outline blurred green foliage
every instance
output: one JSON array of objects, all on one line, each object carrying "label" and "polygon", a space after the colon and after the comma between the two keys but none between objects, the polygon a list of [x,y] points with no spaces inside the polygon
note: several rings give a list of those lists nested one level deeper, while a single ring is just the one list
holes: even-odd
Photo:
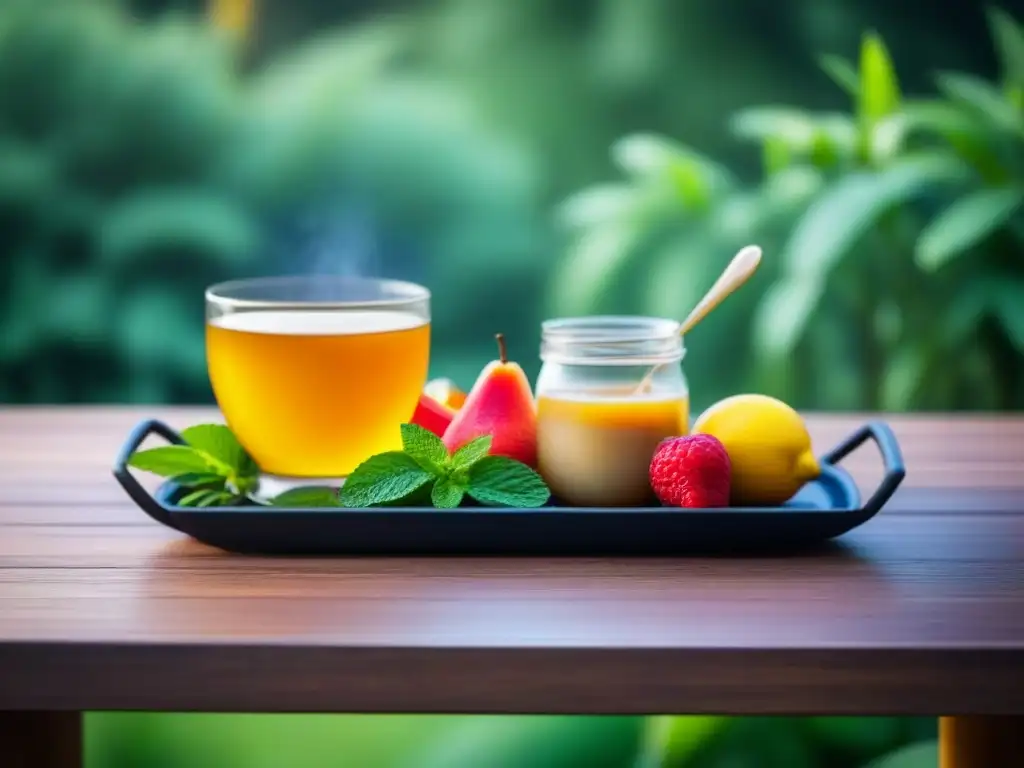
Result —
[{"label": "blurred green foliage", "polygon": [[[571,198],[562,209],[564,221],[577,236],[553,286],[553,311],[575,313],[602,310],[681,316],[713,281],[733,252],[748,241],[766,247],[766,265],[746,289],[715,315],[716,332],[695,331],[689,346],[700,367],[696,398],[707,403],[726,391],[753,389],[779,395],[798,407],[902,411],[954,409],[1010,410],[1024,407],[1024,271],[1020,259],[1024,118],[1021,73],[1024,33],[1007,14],[994,10],[988,14],[1004,70],[1000,85],[958,72],[938,75],[939,97],[904,100],[889,53],[878,35],[865,35],[858,66],[832,55],[821,60],[823,68],[850,94],[851,111],[819,113],[785,106],[742,109],[730,123],[736,137],[756,143],[763,156],[763,179],[755,187],[743,185],[704,155],[655,135],[632,135],[615,143],[612,154],[627,177],[625,182],[588,188]],[[716,354],[726,336],[735,352]]]},{"label": "blurred green foliage", "polygon": [[700,716],[644,718],[622,717],[507,716],[227,715],[118,713],[92,713],[87,716],[86,765],[91,768],[180,768],[199,764],[227,768],[520,768],[866,768],[922,768],[935,765],[936,721],[928,718],[733,718]]},{"label": "blurred green foliage", "polygon": [[241,118],[223,48],[203,31],[173,20],[128,35],[120,18],[95,7],[63,2],[44,5],[13,0],[0,8],[0,274],[8,298],[0,313],[0,400],[20,402],[193,398],[202,391],[203,349],[201,295],[166,289],[167,278],[186,270],[201,280],[213,280],[248,262],[256,232],[243,204],[227,191],[218,167]]},{"label": "blurred green foliage", "polygon": [[[984,17],[969,0],[950,0],[941,29],[912,8],[879,0],[796,0],[767,4],[654,0],[261,0],[252,40],[230,40],[209,27],[201,0],[4,0],[0,5],[0,282],[8,299],[0,310],[0,402],[210,402],[202,340],[202,288],[219,279],[262,273],[371,271],[426,282],[434,292],[434,373],[468,386],[492,352],[492,332],[505,331],[514,356],[536,373],[537,325],[545,315],[604,311],[683,316],[736,249],[752,241],[765,247],[766,261],[754,280],[686,341],[696,408],[736,391],[763,389],[804,408],[1017,409],[1024,398],[1024,268],[1020,259],[1024,181],[1024,40],[1014,19],[995,9],[986,16],[1000,69],[998,80],[959,71],[930,75],[932,66],[975,72],[989,66],[970,36]],[[91,768],[378,766],[788,768],[913,768],[934,763],[935,720],[890,718],[378,718],[97,713],[89,716],[87,750]],[[886,34],[864,34],[857,62],[819,52],[854,50],[861,30],[875,26]]]},{"label": "blurred green foliage", "polygon": [[116,713],[92,713],[86,716],[86,768],[181,768],[199,766],[214,768],[373,768],[401,768],[418,765],[419,756],[445,744],[450,734],[460,733],[477,718],[432,716],[236,715]]},{"label": "blurred green foliage", "polygon": [[[838,140],[835,132],[823,141],[821,122],[804,122],[812,143],[801,147],[777,132],[761,137],[771,173],[800,164],[823,172],[823,187],[807,204],[781,254],[783,276],[764,298],[755,321],[754,346],[778,362],[794,354],[801,343],[819,346],[803,386],[829,387],[828,375],[859,378],[857,397],[834,405],[891,410],[960,408],[1011,410],[1024,404],[1024,273],[1019,262],[1024,136],[1020,71],[1014,72],[1013,52],[1024,50],[1024,33],[1005,13],[991,12],[993,34],[1003,53],[1004,81],[1001,87],[962,73],[938,75],[939,98],[903,101],[889,54],[877,36],[865,38],[858,77],[852,95],[858,107]],[[843,355],[825,354],[843,340]],[[802,149],[810,161],[789,159]],[[831,335],[816,328],[832,325]],[[853,68],[832,62],[844,72]]]},{"label": "blurred green foliage", "polygon": [[930,744],[935,740],[936,724],[935,719],[919,718],[902,719],[896,718],[833,717],[793,718],[773,717],[753,718],[689,717],[652,717],[648,723],[645,741],[638,760],[625,768],[860,768],[873,758],[894,754],[907,745]]},{"label": "blurred green foliage", "polygon": [[210,402],[203,347],[203,288],[219,279],[257,273],[378,271],[430,284],[435,295],[435,368],[475,375],[478,360],[463,368],[466,341],[491,344],[489,335],[466,334],[465,314],[486,313],[525,348],[540,319],[534,297],[544,280],[539,261],[550,248],[534,198],[531,164],[513,146],[487,133],[463,96],[446,84],[395,68],[403,26],[385,21],[354,30],[331,32],[247,71],[240,67],[238,49],[199,21],[171,16],[138,25],[110,3],[9,1],[0,6],[0,277],[10,299],[0,311],[0,402]]},{"label": "blurred green foliage", "polygon": [[926,742],[922,743],[909,745],[871,762],[867,768],[934,768],[939,765],[939,752],[937,742]]},{"label": "blurred green foliage", "polygon": [[[749,62],[757,23],[770,24],[782,41],[796,29],[817,29],[820,40],[845,40],[838,20],[860,20],[873,5],[853,10],[834,0],[811,8],[793,0],[775,20],[743,17],[728,28],[710,5],[596,0],[390,2],[391,15],[359,2],[346,9],[305,0],[310,19],[358,22],[326,27],[299,44],[276,37],[230,42],[195,16],[196,2],[141,3],[148,21],[134,22],[115,3],[12,0],[0,6],[0,88],[0,277],[11,298],[0,315],[0,402],[211,402],[202,353],[201,290],[219,278],[269,272],[378,272],[426,282],[435,293],[433,375],[448,375],[467,387],[491,352],[491,332],[501,330],[531,375],[536,372],[537,325],[545,315],[607,311],[683,316],[735,249],[752,240],[766,247],[766,262],[752,283],[687,340],[695,409],[736,391],[765,390],[806,409],[1012,409],[1022,406],[1023,273],[1016,253],[1020,228],[1021,37],[1016,22],[998,10],[988,14],[1003,74],[998,85],[964,73],[941,74],[936,98],[906,98],[881,37],[865,36],[858,65],[827,55],[820,69],[838,82],[830,98],[848,98],[848,109],[743,106],[766,92],[824,99],[814,78],[828,79],[787,50]],[[263,0],[257,31],[287,17],[299,35],[301,10]],[[561,209],[569,241],[563,255],[545,209],[582,185]],[[682,126],[689,141],[670,141],[667,132],[622,133],[638,123]],[[760,152],[760,180],[745,181],[747,148]],[[715,67],[723,81],[683,74],[711,57]],[[608,159],[626,179],[593,185],[609,171]],[[730,133],[719,130],[723,111],[735,108]],[[161,15],[159,8],[184,8],[194,15]],[[730,159],[712,162],[709,148]]]},{"label": "blurred green foliage", "polygon": [[411,768],[462,768],[466,766],[486,766],[490,768],[564,768],[571,766],[594,768],[629,768],[636,757],[644,723],[642,718],[530,716],[526,717],[477,717],[464,720],[432,748],[426,750],[402,765]]}]

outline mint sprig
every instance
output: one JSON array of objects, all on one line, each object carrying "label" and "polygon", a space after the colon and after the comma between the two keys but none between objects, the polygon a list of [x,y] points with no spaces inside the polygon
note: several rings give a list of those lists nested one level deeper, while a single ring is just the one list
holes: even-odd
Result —
[{"label": "mint sprig", "polygon": [[420,426],[409,423],[400,425],[400,430],[404,453],[415,461],[419,466],[432,475],[436,475],[443,470],[449,457],[448,450],[440,438],[432,432]]},{"label": "mint sprig", "polygon": [[465,496],[466,489],[459,483],[455,482],[450,478],[439,478],[435,481],[431,490],[431,502],[435,508],[446,509],[454,509],[459,507]]},{"label": "mint sprig", "polygon": [[500,456],[487,455],[474,462],[468,469],[467,493],[475,500],[487,506],[506,506],[539,507],[544,505],[550,497],[550,492],[542,478],[525,464]]},{"label": "mint sprig", "polygon": [[269,500],[258,500],[254,495],[258,487],[260,469],[227,426],[219,424],[202,424],[187,428],[181,434],[186,444],[163,446],[134,453],[128,461],[129,466],[168,478],[188,491],[177,501],[180,506],[196,507],[229,506],[250,502],[276,507],[347,507],[352,508],[429,505],[441,509],[456,509],[468,498],[486,506],[539,507],[547,503],[551,493],[541,477],[527,465],[507,457],[488,455],[493,441],[489,435],[476,438],[450,454],[439,436],[415,424],[401,424],[402,450],[373,455],[354,470],[340,490],[325,486],[303,486],[286,491]]},{"label": "mint sprig", "polygon": [[541,507],[550,499],[550,492],[542,478],[527,465],[507,457],[488,455],[493,441],[491,436],[483,436],[468,442],[450,455],[439,436],[414,424],[403,424],[401,430],[403,449],[375,455],[358,466],[346,480],[339,497],[345,507],[368,507],[409,505],[428,500],[434,508],[451,509],[459,507],[467,496],[486,506],[523,507]]},{"label": "mint sprig", "polygon": [[364,507],[408,504],[421,491],[429,491],[429,485],[437,478],[410,455],[402,451],[393,451],[375,455],[363,462],[346,479],[341,491],[341,503],[347,507]]},{"label": "mint sprig", "polygon": [[179,505],[201,507],[235,505],[248,499],[258,486],[259,468],[228,427],[221,424],[201,424],[184,429],[181,435],[186,444],[164,446],[135,452],[127,463],[134,468],[167,478],[190,491],[179,500]]}]

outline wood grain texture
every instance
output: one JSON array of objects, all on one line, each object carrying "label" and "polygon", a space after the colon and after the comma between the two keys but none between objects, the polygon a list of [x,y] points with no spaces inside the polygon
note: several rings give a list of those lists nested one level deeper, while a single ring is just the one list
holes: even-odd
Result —
[{"label": "wood grain texture", "polygon": [[[44,709],[130,709],[219,712],[516,713],[646,714],[659,713],[898,715],[940,715],[954,705],[964,712],[1024,712],[1024,694],[1019,685],[1024,668],[1019,651],[996,648],[979,655],[975,650],[877,648],[791,649],[648,648],[612,649],[543,646],[527,647],[422,649],[401,647],[302,645],[293,640],[282,643],[168,643],[157,645],[126,641],[118,644],[14,643],[0,646],[0,664],[10,671],[0,692],[0,710],[23,701]],[[46,688],[36,686],[44,668],[52,684]]]},{"label": "wood grain texture", "polygon": [[[909,466],[906,483],[879,517],[827,547],[799,557],[649,559],[395,558],[267,558],[230,556],[154,524],[130,503],[110,475],[110,464],[131,426],[153,414],[177,428],[217,417],[204,409],[0,409],[0,710],[144,709],[226,711],[532,712],[601,713],[700,712],[763,714],[1024,714],[1024,450],[1024,418],[890,417]],[[820,452],[864,422],[863,416],[814,416],[808,422]],[[867,446],[845,462],[866,491],[880,475],[880,460]]]}]

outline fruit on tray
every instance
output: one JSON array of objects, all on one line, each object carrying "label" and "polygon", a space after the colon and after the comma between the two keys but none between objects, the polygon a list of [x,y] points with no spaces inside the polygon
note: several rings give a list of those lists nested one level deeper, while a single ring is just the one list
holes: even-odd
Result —
[{"label": "fruit on tray", "polygon": [[467,394],[460,389],[451,379],[444,378],[440,378],[429,381],[424,388],[424,394],[453,410],[459,410],[465,402]]},{"label": "fruit on tray", "polygon": [[756,394],[744,394],[727,398],[708,408],[695,422],[692,432],[715,436],[724,445],[731,462],[731,505],[736,506],[777,506],[787,501],[808,481],[820,476],[820,466],[812,451],[811,438],[801,417],[788,405],[774,398]]},{"label": "fruit on tray", "polygon": [[420,426],[441,437],[454,419],[455,411],[423,393],[420,397],[410,423]]},{"label": "fruit on tray", "polygon": [[651,485],[658,499],[666,506],[693,508],[712,508],[728,506],[730,499],[731,463],[725,448],[717,438],[703,433],[663,440],[655,451],[650,467],[650,477]]},{"label": "fruit on tray", "polygon": [[535,469],[537,465],[537,427],[536,406],[528,379],[519,364],[508,361],[504,337],[498,333],[499,359],[489,363],[482,371],[462,406],[443,435],[443,440],[450,453],[472,440],[485,434],[493,437],[489,453],[515,459]]}]

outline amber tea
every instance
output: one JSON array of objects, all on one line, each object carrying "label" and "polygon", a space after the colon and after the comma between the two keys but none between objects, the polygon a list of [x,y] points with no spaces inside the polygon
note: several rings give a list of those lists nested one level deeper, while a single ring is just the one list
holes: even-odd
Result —
[{"label": "amber tea", "polygon": [[296,478],[342,478],[372,454],[401,448],[400,424],[410,420],[427,377],[431,328],[424,312],[391,307],[384,300],[379,307],[366,302],[349,308],[320,308],[315,302],[306,307],[237,307],[238,311],[208,319],[206,332],[208,368],[213,390],[225,420],[265,473]]}]

